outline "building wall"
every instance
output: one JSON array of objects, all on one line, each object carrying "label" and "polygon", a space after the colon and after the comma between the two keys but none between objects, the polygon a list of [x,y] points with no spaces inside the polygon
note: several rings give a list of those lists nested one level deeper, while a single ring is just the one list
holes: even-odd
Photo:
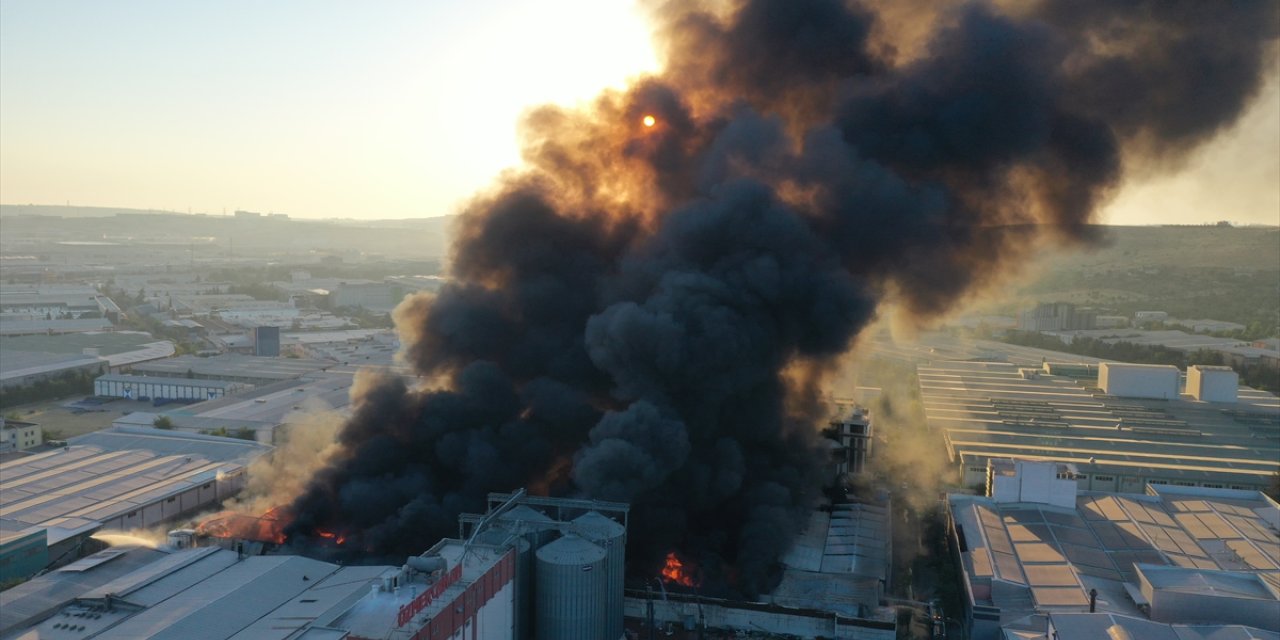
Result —
[{"label": "building wall", "polygon": [[43,442],[43,436],[41,426],[30,423],[15,423],[11,421],[4,424],[0,430],[0,449],[24,450],[38,445]]},{"label": "building wall", "polygon": [[26,579],[43,569],[49,562],[46,530],[38,529],[28,534],[16,537],[0,545],[0,583]]},{"label": "building wall", "polygon": [[[1200,472],[1194,475],[1178,474],[1162,475],[1126,473],[1122,471],[1099,470],[1080,474],[1076,480],[1079,490],[1112,491],[1123,493],[1142,493],[1147,484],[1184,486],[1246,490],[1266,490],[1271,479],[1260,476],[1256,481],[1238,478],[1227,480],[1215,477],[1213,472]],[[987,458],[966,454],[959,465],[962,487],[984,487],[988,485]]]},{"label": "building wall", "polygon": [[450,602],[444,605],[438,613],[409,636],[410,640],[473,640],[477,638],[503,640],[514,638],[515,612],[514,591],[515,551],[511,550],[482,575],[470,584]]},{"label": "building wall", "polygon": [[126,381],[99,379],[94,384],[95,395],[106,397],[131,397],[135,399],[147,398],[204,400],[223,397],[227,391],[235,392],[237,387],[212,386],[203,384],[197,379],[192,379],[189,384],[166,382]]}]

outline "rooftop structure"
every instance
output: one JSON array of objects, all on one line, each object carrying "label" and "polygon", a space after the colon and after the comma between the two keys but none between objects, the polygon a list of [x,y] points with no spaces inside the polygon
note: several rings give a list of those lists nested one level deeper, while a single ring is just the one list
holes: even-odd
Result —
[{"label": "rooftop structure", "polygon": [[[1139,617],[1167,623],[1246,624],[1280,630],[1280,617],[1272,617],[1275,623],[1261,624],[1268,612],[1280,610],[1280,506],[1260,492],[1151,485],[1145,495],[1079,491],[1070,507],[1040,501],[1047,496],[1023,496],[1023,501],[955,494],[948,497],[950,534],[961,559],[966,600],[966,617],[975,639],[1000,637],[1000,629],[1035,615],[1100,612]],[[1019,469],[1036,467],[1036,463],[1018,462]],[[1055,465],[1040,463],[1052,472]]]},{"label": "rooftop structure", "polygon": [[1088,385],[1092,382],[1001,362],[941,362],[916,368],[929,428],[943,434],[950,458],[959,468],[967,487],[987,484],[987,460],[1013,457],[1071,463],[1076,469],[1075,479],[1081,489],[1140,492],[1147,483],[1249,489],[1267,488],[1280,460],[1280,398],[1241,386],[1236,404],[1201,402],[1187,395],[1168,400],[1118,398]]},{"label": "rooftop structure", "polygon": [[145,361],[170,357],[176,352],[172,341],[157,339],[149,333],[134,331],[112,331],[108,332],[88,332],[55,336],[43,335],[7,336],[0,339],[0,352],[16,351],[82,355],[102,357],[115,370]]}]

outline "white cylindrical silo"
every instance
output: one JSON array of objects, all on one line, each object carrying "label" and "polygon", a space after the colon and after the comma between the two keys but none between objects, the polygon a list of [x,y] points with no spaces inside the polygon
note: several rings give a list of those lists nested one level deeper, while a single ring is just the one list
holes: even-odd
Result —
[{"label": "white cylindrical silo", "polygon": [[572,521],[578,534],[604,549],[606,553],[607,595],[605,639],[610,640],[617,640],[623,636],[623,596],[625,561],[626,527],[596,511],[590,511]]},{"label": "white cylindrical silo", "polygon": [[538,549],[536,553],[536,637],[540,640],[599,640],[606,637],[607,581],[606,550],[577,535],[568,534]]}]

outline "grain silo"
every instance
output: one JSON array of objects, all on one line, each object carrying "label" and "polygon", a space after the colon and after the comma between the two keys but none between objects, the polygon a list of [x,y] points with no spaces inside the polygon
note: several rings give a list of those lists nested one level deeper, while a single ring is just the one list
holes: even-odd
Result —
[{"label": "grain silo", "polygon": [[535,622],[538,640],[599,640],[606,637],[606,612],[608,604],[608,578],[605,549],[577,535],[568,534],[536,550],[536,597]]},{"label": "grain silo", "polygon": [[500,516],[493,526],[502,532],[504,536],[515,536],[519,540],[515,583],[517,604],[515,638],[521,640],[530,639],[534,623],[532,610],[536,595],[534,575],[534,551],[552,540],[556,534],[556,522],[544,514],[525,505],[517,505]]},{"label": "grain silo", "polygon": [[606,556],[607,594],[605,616],[605,639],[616,640],[623,636],[623,594],[625,562],[626,527],[596,511],[590,511],[572,521],[578,534],[605,550]]}]

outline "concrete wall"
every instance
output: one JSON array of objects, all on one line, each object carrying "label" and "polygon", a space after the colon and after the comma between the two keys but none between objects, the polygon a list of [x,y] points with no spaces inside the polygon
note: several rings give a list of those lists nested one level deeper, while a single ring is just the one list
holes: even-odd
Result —
[{"label": "concrete wall", "polygon": [[0,583],[7,583],[11,581],[26,579],[44,568],[49,562],[46,530],[37,529],[29,533],[16,536],[0,544]]}]

